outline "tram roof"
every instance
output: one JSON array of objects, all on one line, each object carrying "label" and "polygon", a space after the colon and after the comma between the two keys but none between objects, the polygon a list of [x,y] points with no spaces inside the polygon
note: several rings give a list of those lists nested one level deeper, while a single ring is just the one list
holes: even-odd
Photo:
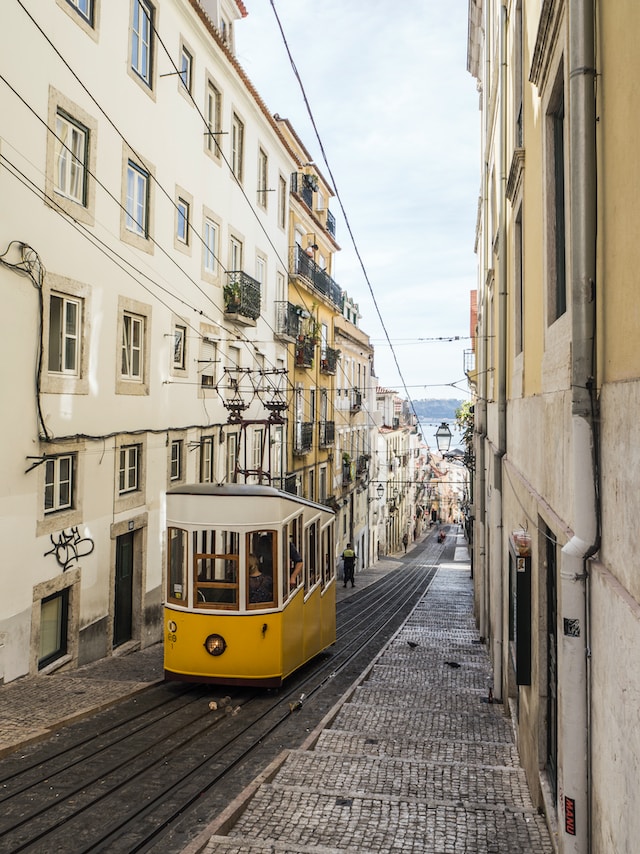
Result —
[{"label": "tram roof", "polygon": [[274,487],[254,484],[226,484],[218,485],[210,483],[189,483],[175,486],[167,490],[167,495],[186,495],[216,497],[242,497],[246,498],[257,497],[282,499],[314,508],[335,515],[335,511],[327,505],[318,503]]}]

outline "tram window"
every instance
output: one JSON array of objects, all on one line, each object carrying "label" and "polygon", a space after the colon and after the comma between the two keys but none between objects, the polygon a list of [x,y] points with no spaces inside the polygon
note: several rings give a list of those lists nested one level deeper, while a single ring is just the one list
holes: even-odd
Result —
[{"label": "tram window", "polygon": [[318,579],[318,572],[317,553],[318,549],[317,532],[317,522],[313,522],[307,529],[306,535],[306,570],[307,584],[309,588],[313,586]]},{"label": "tram window", "polygon": [[246,535],[247,605],[259,607],[274,606],[274,595],[277,591],[277,531],[252,531]]},{"label": "tram window", "polygon": [[305,576],[305,567],[303,562],[302,572],[295,576],[295,568],[297,562],[296,555],[301,556],[304,562],[304,557],[302,545],[302,517],[301,515],[289,521],[288,530],[289,537],[284,540],[283,547],[285,551],[283,556],[284,564],[288,568],[287,577],[287,582],[288,588],[285,595],[289,594],[290,590],[295,590],[303,583]]},{"label": "tram window", "polygon": [[323,579],[323,587],[327,585],[331,580],[333,576],[333,562],[331,544],[331,526],[324,528],[321,535],[321,552]]},{"label": "tram window", "polygon": [[198,608],[214,607],[227,608],[238,608],[238,592],[239,536],[238,532],[202,530],[193,532],[194,566],[195,575],[194,588],[194,606]]},{"label": "tram window", "polygon": [[186,576],[187,557],[186,553],[187,543],[187,531],[177,528],[168,528],[168,571],[167,575],[168,585],[167,598],[171,601],[186,604],[187,595]]}]

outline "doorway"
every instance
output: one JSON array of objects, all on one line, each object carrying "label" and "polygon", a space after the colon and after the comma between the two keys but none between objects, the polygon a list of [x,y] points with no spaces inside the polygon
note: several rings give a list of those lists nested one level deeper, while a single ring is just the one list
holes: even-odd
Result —
[{"label": "doorway", "polygon": [[116,542],[115,577],[114,586],[114,615],[113,646],[116,647],[132,639],[133,599],[134,549],[134,542],[135,532],[128,532],[117,537]]}]

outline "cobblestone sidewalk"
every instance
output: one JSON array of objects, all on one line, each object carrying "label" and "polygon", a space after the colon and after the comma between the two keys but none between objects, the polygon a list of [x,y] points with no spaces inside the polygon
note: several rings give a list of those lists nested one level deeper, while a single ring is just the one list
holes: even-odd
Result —
[{"label": "cobblestone sidewalk", "polygon": [[209,834],[192,843],[184,854],[260,854],[270,852],[376,852],[428,852],[434,854],[551,854],[553,849],[545,821],[533,806],[503,706],[488,703],[490,668],[486,650],[480,643],[472,616],[472,593],[468,564],[449,564],[440,568],[431,589],[355,690],[346,699],[307,750],[290,751],[244,795],[244,800],[209,827]]}]

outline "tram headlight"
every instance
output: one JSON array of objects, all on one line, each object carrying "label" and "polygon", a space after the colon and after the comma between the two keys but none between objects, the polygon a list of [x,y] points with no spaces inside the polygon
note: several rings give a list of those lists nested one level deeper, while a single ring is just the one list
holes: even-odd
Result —
[{"label": "tram headlight", "polygon": [[217,634],[211,634],[206,639],[204,643],[204,647],[209,654],[213,656],[218,656],[223,654],[227,646],[226,642],[222,636]]}]

